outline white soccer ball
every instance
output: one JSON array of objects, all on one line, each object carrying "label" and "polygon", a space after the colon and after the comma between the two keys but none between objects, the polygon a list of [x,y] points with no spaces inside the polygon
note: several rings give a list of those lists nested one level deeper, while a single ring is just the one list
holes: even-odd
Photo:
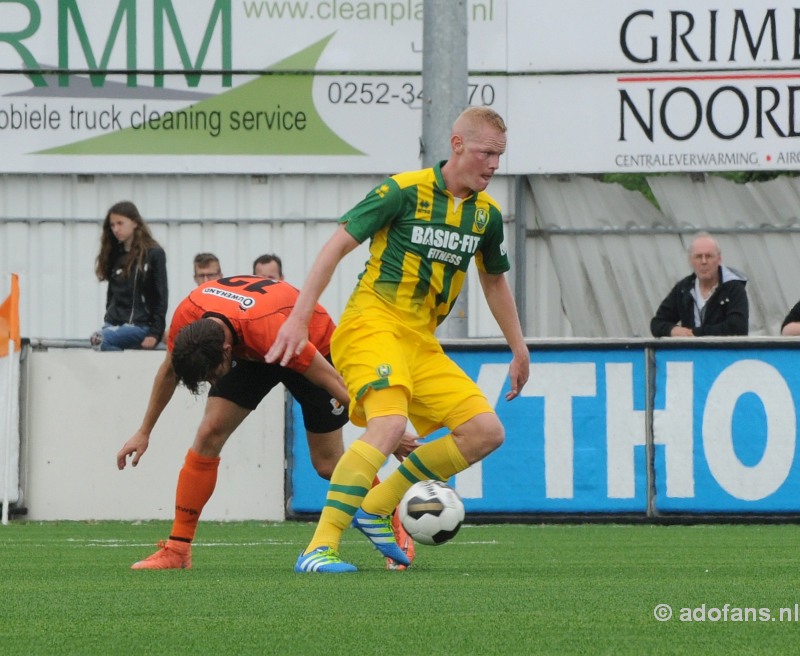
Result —
[{"label": "white soccer ball", "polygon": [[413,484],[402,498],[398,507],[401,521],[405,529],[416,542],[427,545],[440,545],[452,539],[460,529],[465,516],[463,501],[456,491],[444,483],[433,480],[425,480]]}]

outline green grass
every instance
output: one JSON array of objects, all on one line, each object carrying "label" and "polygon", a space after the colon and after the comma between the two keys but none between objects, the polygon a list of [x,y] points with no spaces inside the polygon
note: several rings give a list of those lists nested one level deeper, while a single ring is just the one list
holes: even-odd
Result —
[{"label": "green grass", "polygon": [[[465,526],[452,543],[441,547],[418,547],[417,562],[408,572],[387,572],[377,553],[353,530],[346,532],[341,553],[361,570],[349,575],[296,575],[291,566],[314,529],[308,523],[200,523],[192,571],[130,571],[130,563],[153,552],[154,542],[168,534],[168,522],[37,523],[15,521],[0,529],[0,654],[304,654],[334,655],[417,654],[767,654],[795,652],[800,621],[678,621],[681,608],[764,608],[777,616],[778,609],[800,603],[796,560],[799,527],[792,525],[634,526],[626,525],[509,525]],[[671,604],[676,614],[670,622],[656,622],[652,610],[659,603]]]}]

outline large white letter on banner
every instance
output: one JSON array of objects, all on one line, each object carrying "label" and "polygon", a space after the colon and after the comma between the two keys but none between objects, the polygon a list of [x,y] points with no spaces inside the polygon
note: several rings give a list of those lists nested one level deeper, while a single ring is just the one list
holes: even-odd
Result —
[{"label": "large white letter on banner", "polygon": [[[791,392],[783,376],[772,366],[762,361],[747,360],[734,363],[725,369],[715,381],[708,394],[703,421],[703,444],[709,469],[722,488],[737,499],[756,500],[770,496],[786,481],[794,461],[796,416]],[[734,452],[732,419],[737,401],[746,393],[755,393],[763,404],[766,415],[766,445],[760,461],[752,467],[743,464]]]},{"label": "large white letter on banner", "polygon": [[[483,364],[481,368],[476,382],[487,397],[488,401],[492,407],[496,407],[506,380],[508,379],[508,364]],[[483,498],[483,473],[482,462],[478,461],[455,476],[454,485],[457,492],[464,498]]]},{"label": "large white letter on banner", "polygon": [[572,397],[596,397],[596,371],[594,363],[536,363],[531,366],[530,378],[522,392],[522,396],[544,397],[544,429],[545,485],[547,498],[574,498],[574,442]]},{"label": "large white letter on banner", "polygon": [[631,363],[610,363],[606,365],[607,443],[607,481],[609,498],[635,498],[635,476],[634,447],[646,445],[645,412],[633,409],[633,369]]},{"label": "large white letter on banner", "polygon": [[693,363],[667,362],[666,370],[665,406],[663,410],[653,410],[653,426],[654,444],[665,446],[664,456],[666,475],[666,493],[668,497],[687,498],[694,497],[693,419]]}]

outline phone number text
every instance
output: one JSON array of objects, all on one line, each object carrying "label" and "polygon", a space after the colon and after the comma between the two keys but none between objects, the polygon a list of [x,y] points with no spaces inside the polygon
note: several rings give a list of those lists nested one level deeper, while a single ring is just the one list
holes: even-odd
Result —
[{"label": "phone number text", "polygon": [[[343,82],[333,81],[328,83],[327,92],[328,101],[335,105],[389,105],[397,102],[413,107],[421,107],[423,92],[421,85],[408,82],[393,85],[388,82],[361,82],[349,81]],[[468,104],[490,106],[494,104],[496,97],[494,86],[490,84],[469,83],[468,88]]]}]

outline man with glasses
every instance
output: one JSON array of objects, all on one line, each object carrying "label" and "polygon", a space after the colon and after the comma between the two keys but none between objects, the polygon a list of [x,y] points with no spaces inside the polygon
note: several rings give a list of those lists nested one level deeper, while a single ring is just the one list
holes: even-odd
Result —
[{"label": "man with glasses", "polygon": [[688,253],[689,264],[694,272],[678,282],[662,302],[651,322],[651,333],[657,337],[744,336],[748,335],[749,307],[745,286],[748,280],[742,273],[722,264],[721,249],[716,239],[707,233],[700,233],[692,239]]},{"label": "man with glasses", "polygon": [[198,253],[194,259],[194,280],[197,285],[212,281],[219,280],[222,276],[220,261],[213,253]]}]

